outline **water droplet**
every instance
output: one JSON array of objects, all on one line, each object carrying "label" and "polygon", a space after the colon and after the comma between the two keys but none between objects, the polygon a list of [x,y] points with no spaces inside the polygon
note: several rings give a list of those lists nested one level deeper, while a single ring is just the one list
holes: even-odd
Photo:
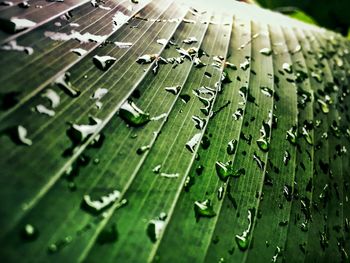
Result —
[{"label": "water droplet", "polygon": [[240,68],[245,71],[246,70],[248,69],[250,65],[250,61],[247,59],[242,63],[240,64]]},{"label": "water droplet", "polygon": [[258,155],[254,152],[253,157],[253,158],[256,162],[258,166],[261,170],[264,170],[265,164]]},{"label": "water droplet", "polygon": [[178,85],[177,86],[165,87],[165,90],[175,95],[177,95],[179,92],[181,88],[181,87],[182,86]]},{"label": "water droplet", "polygon": [[5,31],[9,33],[16,33],[20,31],[22,31],[35,26],[36,24],[36,23],[30,20],[22,18],[18,18],[14,17],[13,18],[7,19],[0,19],[0,28]]},{"label": "water droplet", "polygon": [[237,121],[238,120],[243,116],[244,110],[242,108],[238,108],[235,113],[232,114],[234,115],[232,115],[234,119],[235,120]]},{"label": "water droplet", "polygon": [[159,239],[162,232],[165,226],[165,221],[167,217],[166,213],[163,212],[156,218],[149,221],[147,228],[147,234],[150,239],[152,242],[156,242]]},{"label": "water droplet", "polygon": [[194,205],[194,209],[196,220],[198,221],[200,217],[212,217],[216,216],[216,213],[214,212],[211,200],[208,199],[204,201],[195,201]]},{"label": "water droplet", "polygon": [[224,185],[220,186],[217,193],[218,200],[222,200],[225,190],[226,183],[225,185],[224,183]]},{"label": "water droplet", "polygon": [[157,43],[161,45],[166,46],[168,42],[168,40],[166,39],[157,39]]},{"label": "water droplet", "polygon": [[73,97],[76,97],[80,95],[80,91],[74,88],[69,80],[70,78],[70,74],[68,71],[60,76],[55,80],[55,84],[61,88],[65,92],[69,95]]},{"label": "water droplet", "polygon": [[39,234],[38,230],[31,224],[27,224],[22,228],[21,233],[21,235],[22,239],[30,241],[37,239]]},{"label": "water droplet", "polygon": [[292,126],[287,132],[286,134],[286,138],[291,144],[295,145],[296,143],[297,134],[297,130],[296,126]]},{"label": "water droplet", "polygon": [[178,173],[160,173],[160,176],[163,177],[172,179],[173,178],[177,178],[181,175]]},{"label": "water droplet", "polygon": [[195,150],[196,145],[198,144],[201,138],[201,133],[199,133],[195,134],[186,144],[186,147],[189,151],[193,153]]},{"label": "water droplet", "polygon": [[[233,81],[231,80],[229,75],[227,71],[225,70],[223,70],[221,78],[221,83],[225,84],[230,83]],[[219,89],[219,92],[221,92],[221,84],[218,89]]]},{"label": "water droplet", "polygon": [[141,146],[141,147],[136,150],[138,151],[136,151],[138,155],[140,155],[144,153],[150,149],[150,145],[145,145],[147,146]]},{"label": "water droplet", "polygon": [[120,198],[121,194],[118,190],[114,190],[114,191],[107,195],[103,196],[98,200],[92,200],[90,196],[91,195],[84,195],[83,198],[82,207],[84,210],[93,214],[99,214],[107,208],[111,206],[116,200]]},{"label": "water droplet", "polygon": [[291,156],[288,150],[287,149],[284,153],[284,155],[283,159],[284,165],[288,165],[289,162],[291,158]]},{"label": "water droplet", "polygon": [[84,49],[80,48],[73,48],[75,49],[71,49],[70,51],[78,55],[79,56],[83,56],[88,52]]},{"label": "water droplet", "polygon": [[234,64],[227,61],[225,63],[225,67],[229,68],[233,70],[237,70],[237,66]]},{"label": "water droplet", "polygon": [[273,256],[271,261],[275,263],[275,261],[276,263],[278,258],[281,254],[281,250],[279,246],[277,246],[275,251],[275,255]]},{"label": "water droplet", "polygon": [[215,164],[217,174],[220,179],[221,180],[225,182],[227,181],[229,177],[238,177],[245,174],[245,169],[243,168],[236,170],[233,169],[232,162],[230,161],[226,163],[221,162],[217,161]]},{"label": "water droplet", "polygon": [[160,164],[156,166],[152,169],[152,173],[153,172],[157,174],[160,172],[162,165]]},{"label": "water droplet", "polygon": [[195,182],[195,177],[193,176],[187,176],[185,180],[184,187],[184,189],[187,193],[194,184]]},{"label": "water droplet", "polygon": [[285,72],[289,73],[289,74],[293,72],[292,67],[289,63],[283,63],[282,68]]},{"label": "water droplet", "polygon": [[259,52],[264,55],[266,56],[270,56],[272,54],[272,50],[269,48],[262,48]]},{"label": "water droplet", "polygon": [[153,62],[158,56],[157,54],[151,54],[153,55],[146,54],[144,55],[143,55],[139,57],[137,57],[139,58],[135,61],[140,64],[145,64]]},{"label": "water droplet", "polygon": [[197,116],[193,115],[195,116],[192,116],[192,120],[194,121],[195,125],[196,128],[200,130],[202,130],[204,127],[206,123],[206,120]]},{"label": "water droplet", "polygon": [[101,56],[95,55],[93,58],[93,62],[96,66],[98,68],[103,71],[106,71],[115,63],[116,59],[116,58],[109,56]]},{"label": "water droplet", "polygon": [[181,98],[181,99],[185,104],[189,102],[191,97],[189,96],[191,95],[186,94],[182,94],[178,96]]},{"label": "water droplet", "polygon": [[136,106],[133,102],[128,100],[121,107],[119,111],[119,116],[128,124],[136,127],[141,126],[145,124],[150,121],[150,117],[149,114],[144,112]]},{"label": "water droplet", "polygon": [[187,44],[191,44],[199,42],[198,41],[196,37],[192,36],[193,37],[188,37],[188,38],[183,40],[183,43]]},{"label": "water droplet", "polygon": [[301,51],[302,48],[301,45],[297,45],[293,51],[292,50],[292,54],[294,54]]},{"label": "water droplet", "polygon": [[306,141],[309,145],[313,145],[313,143],[312,138],[310,134],[304,126],[302,129],[302,134]]},{"label": "water droplet", "polygon": [[212,74],[208,72],[205,72],[204,74],[207,78],[211,78],[212,76]]},{"label": "water droplet", "polygon": [[263,94],[269,97],[272,97],[273,93],[273,90],[265,86],[261,86],[260,89]]},{"label": "water droplet", "polygon": [[204,170],[204,166],[200,165],[196,168],[196,172],[199,177],[203,172]]},{"label": "water droplet", "polygon": [[328,112],[329,114],[329,108],[327,103],[320,99],[318,99],[317,102],[318,102],[323,113],[327,114]]},{"label": "water droplet", "polygon": [[0,6],[13,6],[13,2],[9,1],[1,1],[0,4]]},{"label": "water droplet", "polygon": [[55,111],[49,109],[45,106],[41,104],[40,104],[36,106],[35,109],[38,113],[44,114],[52,117],[53,116],[55,115]]},{"label": "water droplet", "polygon": [[32,140],[30,140],[27,136],[28,133],[26,128],[20,125],[14,129],[8,132],[11,134],[9,134],[10,136],[16,143],[25,145],[30,146],[32,145]]},{"label": "water droplet", "polygon": [[113,17],[113,30],[115,31],[119,29],[122,25],[127,23],[130,18],[129,16],[124,14],[120,11],[117,11],[115,15]]},{"label": "water droplet", "polygon": [[78,144],[82,142],[86,139],[91,135],[97,132],[100,127],[102,123],[102,120],[95,118],[91,116],[89,119],[90,124],[86,125],[82,124],[84,125],[73,124],[69,130],[67,132],[68,136],[73,140],[73,142]]},{"label": "water droplet", "polygon": [[283,189],[283,193],[287,201],[292,201],[293,194],[293,190],[291,186],[289,185],[284,185]]},{"label": "water droplet", "polygon": [[33,48],[31,47],[22,46],[17,44],[16,40],[12,40],[5,44],[1,46],[0,45],[0,50],[15,51],[24,52],[29,55],[32,55],[34,52]]},{"label": "water droplet", "polygon": [[108,92],[108,89],[102,88],[98,88],[91,97],[91,99],[99,100],[103,98]]},{"label": "water droplet", "polygon": [[328,246],[328,244],[329,240],[328,235],[326,231],[322,231],[324,232],[320,232],[320,244],[322,249],[325,250]]},{"label": "water droplet", "polygon": [[107,36],[105,36],[95,35],[88,32],[82,34],[79,32],[75,31],[71,31],[70,35],[66,33],[56,32],[47,31],[43,34],[47,37],[55,41],[67,41],[73,39],[78,41],[81,43],[86,43],[91,42],[102,43],[106,41]]},{"label": "water droplet", "polygon": [[118,48],[125,49],[130,47],[134,44],[130,42],[114,42],[114,46],[115,44]]},{"label": "water droplet", "polygon": [[311,72],[311,77],[315,79],[319,84],[320,82],[321,84],[322,80],[321,74],[315,72]]},{"label": "water droplet", "polygon": [[229,140],[227,147],[227,152],[230,156],[231,155],[235,153],[238,141],[234,139],[230,141]]},{"label": "water droplet", "polygon": [[269,143],[264,139],[266,138],[262,137],[260,138],[256,141],[258,146],[262,151],[267,152],[269,149]]},{"label": "water droplet", "polygon": [[209,148],[210,144],[210,140],[208,136],[204,135],[202,138],[201,143],[202,148],[205,150]]},{"label": "water droplet", "polygon": [[244,231],[243,231],[242,235],[236,235],[235,238],[236,242],[238,246],[241,251],[245,251],[248,247],[249,243],[249,236],[252,226],[253,219],[255,212],[255,210],[254,209],[250,209],[249,211],[248,209],[248,218],[247,216],[248,222],[248,226],[246,230]]},{"label": "water droplet", "polygon": [[70,243],[71,243],[73,239],[72,236],[66,236],[66,237],[56,242],[49,245],[48,250],[49,253],[55,253],[62,249]]},{"label": "water droplet", "polygon": [[96,241],[97,241],[97,243],[102,245],[105,244],[112,243],[116,242],[118,238],[118,234],[116,225],[114,222],[110,227],[103,229],[99,234]]},{"label": "water droplet", "polygon": [[198,57],[196,57],[193,59],[193,63],[196,68],[201,68],[207,65],[201,61]]}]

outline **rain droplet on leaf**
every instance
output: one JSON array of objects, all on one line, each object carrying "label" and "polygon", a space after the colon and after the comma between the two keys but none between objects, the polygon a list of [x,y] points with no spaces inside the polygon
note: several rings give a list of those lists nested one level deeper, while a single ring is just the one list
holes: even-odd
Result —
[{"label": "rain droplet on leaf", "polygon": [[200,217],[212,217],[216,216],[216,213],[214,212],[211,200],[208,199],[204,201],[195,201],[194,205],[194,209],[196,220],[198,221]]},{"label": "rain droplet on leaf", "polygon": [[93,62],[96,66],[98,68],[103,71],[106,71],[115,63],[116,59],[116,58],[109,56],[101,56],[95,55],[93,58]]},{"label": "rain droplet on leaf", "polygon": [[126,101],[121,107],[119,111],[119,114],[122,119],[128,124],[136,127],[141,126],[145,124],[150,121],[150,117],[149,114],[144,112],[140,109],[131,101]]},{"label": "rain droplet on leaf", "polygon": [[186,147],[189,151],[193,153],[195,150],[196,145],[198,144],[201,138],[201,133],[199,133],[195,134],[186,144]]},{"label": "rain droplet on leaf", "polygon": [[62,89],[69,95],[73,97],[76,97],[80,95],[80,91],[75,89],[72,85],[70,81],[69,82],[70,77],[70,73],[68,71],[60,76],[55,80],[55,84],[61,88]]},{"label": "rain droplet on leaf", "polygon": [[266,56],[270,56],[272,54],[272,50],[269,48],[262,48],[259,52],[264,55]]}]

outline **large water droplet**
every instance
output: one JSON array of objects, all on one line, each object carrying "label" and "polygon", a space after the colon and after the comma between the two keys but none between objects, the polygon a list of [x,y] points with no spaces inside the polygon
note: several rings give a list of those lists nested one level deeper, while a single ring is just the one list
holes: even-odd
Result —
[{"label": "large water droplet", "polygon": [[80,95],[80,91],[74,88],[71,83],[69,79],[70,79],[70,74],[71,73],[67,72],[57,78],[55,81],[55,84],[61,88],[65,92],[69,95],[73,97],[76,97]]},{"label": "large water droplet", "polygon": [[230,156],[231,155],[235,153],[238,141],[234,139],[230,141],[229,140],[227,147],[227,152]]},{"label": "large water droplet", "polygon": [[128,100],[121,107],[119,111],[119,116],[128,124],[136,127],[141,126],[145,124],[150,121],[150,117],[149,114],[144,112],[136,106],[133,102]]},{"label": "large water droplet", "polygon": [[195,127],[198,129],[202,130],[204,127],[206,123],[206,120],[197,116],[193,115],[195,116],[192,116],[192,119],[195,123]]},{"label": "large water droplet", "polygon": [[269,97],[272,97],[273,93],[273,90],[268,87],[264,86],[261,86],[260,89],[263,94]]},{"label": "large water droplet", "polygon": [[13,18],[7,19],[0,19],[0,28],[5,31],[9,33],[16,33],[20,31],[22,31],[35,26],[36,24],[36,23],[30,20],[24,18],[20,18],[14,17]]},{"label": "large water droplet", "polygon": [[197,38],[193,36],[192,37],[188,37],[188,38],[183,40],[183,43],[188,44],[190,44],[198,42]]},{"label": "large water droplet", "polygon": [[144,153],[149,150],[151,146],[149,145],[144,145],[146,146],[141,146],[141,147],[136,150],[138,151],[136,151],[138,155],[140,155]]},{"label": "large water droplet", "polygon": [[289,63],[283,63],[282,68],[285,72],[289,73],[289,74],[293,72],[292,67]]},{"label": "large water droplet", "polygon": [[27,137],[28,133],[27,129],[25,128],[21,125],[20,125],[16,127],[17,128],[8,132],[11,134],[9,134],[12,139],[17,143],[19,144],[23,144],[29,146],[30,146],[33,144],[32,140]]},{"label": "large water droplet", "polygon": [[269,48],[262,48],[259,52],[264,55],[266,56],[270,56],[272,54],[272,50]]},{"label": "large water droplet", "polygon": [[194,205],[194,209],[196,220],[198,221],[200,217],[214,217],[216,214],[213,209],[213,207],[211,201],[208,199],[204,201],[195,201]]},{"label": "large water droplet", "polygon": [[165,90],[175,95],[177,95],[179,92],[181,88],[181,87],[182,86],[178,85],[177,86],[165,87]]},{"label": "large water droplet", "polygon": [[40,104],[36,106],[35,109],[37,112],[42,114],[47,115],[51,117],[55,115],[55,111],[49,109],[45,106],[41,104]]},{"label": "large water droplet", "polygon": [[265,138],[263,137],[260,138],[256,141],[258,146],[262,151],[267,152],[269,149],[269,144]]},{"label": "large water droplet", "polygon": [[67,131],[68,135],[73,141],[74,142],[78,144],[82,142],[89,136],[97,132],[100,127],[102,123],[102,120],[92,117],[89,118],[90,124],[88,125],[84,125],[73,124],[69,130]]},{"label": "large water droplet", "polygon": [[250,62],[247,58],[245,61],[240,64],[240,68],[245,71],[246,70],[248,69],[250,65]]},{"label": "large water droplet", "polygon": [[195,134],[186,144],[186,147],[189,151],[193,153],[195,150],[196,145],[198,144],[201,138],[201,133],[199,133]]},{"label": "large water droplet", "polygon": [[116,59],[116,58],[109,56],[101,56],[95,55],[93,58],[93,62],[96,66],[98,68],[101,70],[106,71],[115,63]]},{"label": "large water droplet", "polygon": [[141,56],[136,60],[137,63],[144,64],[150,63],[154,61],[157,57],[159,55],[155,54],[149,55],[150,54],[146,54]]},{"label": "large water droplet", "polygon": [[99,214],[107,208],[111,206],[114,202],[120,198],[121,194],[118,190],[114,190],[114,191],[107,195],[103,196],[98,200],[92,200],[90,196],[91,195],[84,195],[82,204],[82,208],[88,212],[92,213],[93,214]]},{"label": "large water droplet", "polygon": [[46,98],[50,101],[51,105],[52,108],[56,108],[60,103],[60,97],[54,90],[50,89],[46,89],[42,95],[40,96]]},{"label": "large water droplet", "polygon": [[252,227],[253,219],[255,212],[255,210],[251,209],[252,210],[248,210],[248,218],[247,216],[248,222],[248,226],[246,230],[240,235],[236,235],[235,238],[237,244],[240,250],[244,251],[248,248],[249,242],[249,235]]},{"label": "large water droplet", "polygon": [[167,217],[167,214],[163,212],[158,217],[149,221],[147,228],[147,234],[150,239],[152,242],[156,242],[159,239],[162,232],[165,226],[165,221]]},{"label": "large water droplet", "polygon": [[238,177],[245,174],[245,169],[243,168],[236,170],[233,168],[231,160],[230,162],[225,163],[217,161],[215,164],[217,174],[220,179],[221,180],[225,182],[227,181],[229,177]]},{"label": "large water droplet", "polygon": [[23,52],[24,52],[29,55],[32,55],[34,52],[33,48],[31,47],[22,46],[17,44],[16,40],[12,40],[5,44],[1,46],[0,45],[0,50],[16,51]]}]

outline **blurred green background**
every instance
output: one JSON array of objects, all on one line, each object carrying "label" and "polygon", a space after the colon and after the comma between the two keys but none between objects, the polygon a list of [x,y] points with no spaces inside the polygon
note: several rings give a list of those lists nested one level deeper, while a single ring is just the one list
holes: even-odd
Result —
[{"label": "blurred green background", "polygon": [[349,32],[350,25],[350,0],[335,0],[331,1],[327,0],[256,0],[254,1],[263,7],[276,11],[283,13],[290,16],[308,23],[315,24],[325,27],[349,37],[350,37],[350,30]]}]

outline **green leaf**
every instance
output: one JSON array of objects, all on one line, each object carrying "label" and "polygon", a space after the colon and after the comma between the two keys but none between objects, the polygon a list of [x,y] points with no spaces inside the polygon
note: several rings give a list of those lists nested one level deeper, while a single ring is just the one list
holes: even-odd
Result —
[{"label": "green leaf", "polygon": [[[231,13],[205,12],[165,0],[149,2],[137,1],[76,2],[43,4],[42,16],[33,8],[38,25],[12,35],[2,32],[0,39],[7,44],[1,47],[0,76],[0,126],[1,182],[0,186],[2,235],[0,256],[7,262],[29,261],[108,262],[344,262],[348,261],[349,241],[349,184],[350,114],[350,42],[338,34],[251,6],[235,3]],[[17,6],[3,7],[0,11],[8,16],[19,13]],[[23,11],[23,18],[32,18],[29,7]],[[59,19],[62,10],[72,12]],[[81,41],[87,32],[91,40]],[[56,11],[49,6],[63,5]]]}]

